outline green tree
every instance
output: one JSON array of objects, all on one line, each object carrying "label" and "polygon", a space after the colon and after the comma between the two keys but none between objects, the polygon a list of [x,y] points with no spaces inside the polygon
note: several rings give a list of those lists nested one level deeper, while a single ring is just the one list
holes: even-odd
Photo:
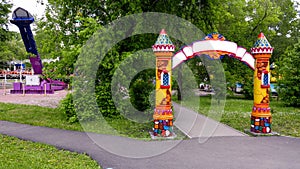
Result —
[{"label": "green tree", "polygon": [[9,2],[5,0],[1,0],[0,7],[0,50],[1,56],[0,54],[0,59],[3,63],[3,61],[7,61],[9,58],[9,48],[6,43],[7,39],[8,41],[10,37],[10,33],[8,30],[8,15],[12,6]]},{"label": "green tree", "polygon": [[1,0],[0,7],[0,38],[1,42],[8,40],[9,39],[8,24],[7,26],[8,20],[8,14],[10,13],[10,9],[12,6],[13,5],[8,2],[10,1],[5,0]]},{"label": "green tree", "polygon": [[269,41],[274,49],[271,59],[271,63],[279,61],[281,57],[285,56],[284,54],[287,48],[293,46],[298,41],[300,28],[300,20],[295,18],[297,13],[293,5],[294,4],[292,0],[276,0],[274,1],[280,8],[281,13],[279,17],[280,21],[276,24],[272,24],[272,29],[277,32],[276,33],[273,37],[268,38]]},{"label": "green tree", "polygon": [[300,107],[300,85],[299,87],[300,79],[300,71],[299,67],[300,61],[300,41],[297,42],[299,43],[294,44],[293,47],[288,48],[285,53],[285,57],[280,61],[279,68],[279,73],[280,77],[278,82],[279,86],[279,95],[280,97],[287,105]]},{"label": "green tree", "polygon": [[5,62],[13,60],[22,60],[26,59],[26,51],[22,40],[20,34],[13,32],[11,32],[10,40],[8,41],[0,42],[0,57],[2,62]]},{"label": "green tree", "polygon": [[[276,35],[276,30],[270,29],[273,25],[277,25],[280,21],[280,17],[282,14],[280,6],[273,1],[269,0],[250,0],[246,2],[237,0],[236,1],[228,2],[227,9],[226,17],[223,18],[223,22],[219,23],[218,30],[224,35],[227,40],[235,42],[240,46],[244,47],[249,51],[255,42],[260,31],[264,32],[268,39],[272,39],[273,36]],[[253,99],[253,87],[252,83],[253,79],[253,71],[240,61],[226,57],[222,60],[225,70],[227,84],[229,89],[234,87],[236,82],[244,83],[244,95],[249,99]]]},{"label": "green tree", "polygon": [[[130,1],[100,0],[102,1],[60,0],[49,0],[49,4],[47,8],[46,17],[41,23],[37,35],[42,39],[45,35],[49,41],[44,43],[49,45],[41,47],[43,54],[52,57],[58,55],[62,59],[54,65],[50,66],[48,70],[52,77],[59,76],[67,76],[73,72],[74,68],[74,64],[79,54],[84,49],[83,45],[90,36],[97,30],[117,19],[124,16],[144,12],[161,12],[175,15],[189,21],[195,25],[206,34],[213,32],[218,32],[222,34],[230,41],[234,41],[240,46],[250,49],[254,43],[259,32],[263,31],[269,40],[276,41],[276,36],[281,33],[284,40],[285,34],[291,30],[296,30],[295,25],[284,30],[287,26],[290,19],[293,19],[292,4],[283,0],[251,0],[247,1],[241,0],[202,0],[184,1],[180,0],[152,1],[142,1],[138,0]],[[157,36],[152,34],[139,35],[128,38],[119,43],[109,52],[100,64],[96,63],[98,70],[96,82],[96,95],[100,109],[107,116],[117,114],[112,100],[111,91],[111,82],[113,74],[123,59],[128,57],[129,53],[133,53],[139,50],[151,47],[155,41]],[[238,81],[249,85],[245,89],[246,94],[252,99],[252,82],[253,72],[242,63],[231,58],[222,60],[225,69],[227,80],[232,84]],[[198,83],[207,78],[207,73],[203,66],[199,67],[199,61],[196,59],[187,63],[194,73]],[[197,40],[201,40],[203,35],[194,36],[189,32],[176,28],[183,38],[190,40],[190,43]],[[129,36],[138,26],[133,23],[127,33]],[[173,43],[178,47],[185,45],[181,42],[172,39]],[[273,44],[280,47],[280,43]],[[284,14],[288,11],[288,15]],[[283,46],[282,49],[287,48]]]}]

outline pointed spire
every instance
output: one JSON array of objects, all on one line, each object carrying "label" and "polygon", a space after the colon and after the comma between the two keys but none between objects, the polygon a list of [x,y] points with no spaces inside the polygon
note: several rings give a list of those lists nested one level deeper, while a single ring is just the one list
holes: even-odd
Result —
[{"label": "pointed spire", "polygon": [[251,47],[251,52],[252,54],[265,53],[271,53],[273,52],[273,48],[270,44],[265,36],[261,31],[260,34],[259,33],[258,38],[253,47],[252,49]]},{"label": "pointed spire", "polygon": [[167,51],[174,51],[175,49],[175,47],[169,38],[165,30],[163,29],[162,29],[159,36],[158,37],[156,42],[152,47],[152,48],[154,52]]},{"label": "pointed spire", "polygon": [[160,33],[160,35],[166,35],[166,33],[165,29],[162,29]]},{"label": "pointed spire", "polygon": [[258,35],[258,39],[254,45],[254,47],[271,47],[270,43],[268,41],[262,32]]}]

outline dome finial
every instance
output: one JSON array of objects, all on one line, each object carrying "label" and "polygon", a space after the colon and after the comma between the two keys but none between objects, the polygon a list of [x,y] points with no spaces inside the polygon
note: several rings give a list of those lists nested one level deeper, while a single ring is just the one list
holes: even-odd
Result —
[{"label": "dome finial", "polygon": [[258,36],[258,38],[253,47],[252,49],[251,47],[251,52],[252,54],[261,53],[272,53],[273,51],[273,47],[272,47],[263,33],[264,32],[260,32]]},{"label": "dome finial", "polygon": [[165,30],[166,29],[162,29],[159,36],[158,37],[156,42],[152,47],[154,52],[167,51],[174,51],[175,49],[175,47],[172,42],[169,38]]}]

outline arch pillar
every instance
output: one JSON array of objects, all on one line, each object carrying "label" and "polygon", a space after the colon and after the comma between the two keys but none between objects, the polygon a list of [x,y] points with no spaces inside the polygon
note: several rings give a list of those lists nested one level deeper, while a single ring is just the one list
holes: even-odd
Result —
[{"label": "arch pillar", "polygon": [[254,133],[270,133],[272,132],[271,128],[272,118],[271,114],[271,110],[269,106],[270,80],[270,65],[269,60],[273,51],[273,49],[266,38],[262,32],[258,35],[258,39],[255,43],[253,48],[251,48],[251,52],[255,59],[254,82],[254,87],[253,91],[254,99],[254,103],[251,115],[251,124],[250,131]]},{"label": "arch pillar", "polygon": [[172,137],[176,135],[173,131],[173,116],[171,98],[171,91],[172,61],[173,51],[175,50],[175,46],[174,46],[166,33],[164,29],[162,29],[158,38],[156,42],[152,47],[154,53],[156,57],[156,77],[155,84],[156,82],[155,95],[155,108],[153,116],[154,124],[153,129],[151,135],[155,137]]}]

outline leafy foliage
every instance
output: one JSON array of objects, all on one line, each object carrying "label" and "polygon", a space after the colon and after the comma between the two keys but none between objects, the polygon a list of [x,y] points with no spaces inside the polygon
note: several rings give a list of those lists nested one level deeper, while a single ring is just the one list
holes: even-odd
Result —
[{"label": "leafy foliage", "polygon": [[300,41],[294,45],[293,48],[288,48],[285,53],[285,57],[280,61],[279,68],[279,76],[280,74],[279,83],[279,95],[280,97],[287,105],[300,107],[300,85],[299,87],[300,79],[300,71],[299,67],[300,61]]},{"label": "leafy foliage", "polygon": [[[149,99],[151,92],[155,90],[155,86],[153,83],[153,79],[155,79],[155,70],[151,69],[153,70],[146,70],[139,73],[131,82],[130,88],[129,92],[130,100],[132,104],[137,110],[142,111],[146,111],[146,113],[148,117],[152,115],[154,107],[151,107],[151,103],[148,101],[151,99]],[[153,102],[155,101],[152,97],[151,101]]]},{"label": "leafy foliage", "polygon": [[10,35],[8,31],[8,25],[7,27],[8,19],[8,14],[10,13],[10,9],[12,6],[13,5],[8,2],[10,1],[5,0],[1,0],[0,7],[0,38],[1,42],[8,40]]},{"label": "leafy foliage", "polygon": [[6,0],[1,0],[0,7],[0,59],[1,61],[5,61],[9,60],[10,57],[12,57],[13,53],[9,48],[13,46],[9,43],[6,42],[11,38],[11,34],[8,30],[8,21],[9,23],[8,16],[9,12],[10,14],[10,8],[13,6]]},{"label": "leafy foliage", "polygon": [[9,38],[12,38],[8,41],[0,42],[0,57],[2,60],[3,61],[18,60],[22,60],[26,59],[26,50],[25,50],[23,42],[20,35],[16,33],[12,32],[11,35],[13,35]]},{"label": "leafy foliage", "polygon": [[67,120],[67,121],[71,123],[78,122],[78,120],[74,105],[73,101],[73,97],[72,94],[69,93],[60,103],[59,108],[63,112],[65,113]]},{"label": "leafy foliage", "polygon": [[[71,0],[48,0],[49,4],[47,7],[46,18],[38,23],[37,36],[37,42],[39,50],[43,56],[51,58],[60,57],[60,61],[45,66],[45,73],[47,77],[63,79],[64,81],[71,82],[74,69],[74,64],[78,59],[79,54],[85,49],[84,45],[91,36],[98,30],[102,30],[104,26],[121,17],[142,12],[159,12],[172,14],[185,19],[195,25],[205,33],[218,32],[222,34],[230,41],[234,41],[240,46],[250,49],[255,41],[260,31],[262,30],[276,50],[271,60],[276,62],[281,59],[286,48],[294,43],[299,33],[299,20],[295,20],[296,14],[293,8],[293,4],[291,0],[251,0],[247,1],[241,0],[213,0],[183,1],[179,0],[169,1],[142,1],[138,0],[128,1],[121,1],[105,0],[97,1],[93,0],[89,1]],[[109,50],[100,64],[96,60],[94,64],[97,74],[94,80],[88,82],[83,88],[88,87],[94,87],[97,102],[99,110],[104,116],[111,117],[119,116],[111,92],[112,89],[117,89],[111,83],[113,77],[116,70],[123,60],[133,53],[139,50],[151,47],[155,41],[156,36],[152,34],[133,36],[122,41]],[[237,81],[244,84],[244,93],[249,100],[253,98],[253,87],[252,83],[253,73],[247,66],[236,60],[226,57],[222,61],[228,86],[228,88],[232,88]],[[203,66],[203,61],[197,58],[186,63],[192,71],[198,84],[210,78],[207,73],[207,67]],[[135,98],[144,97],[143,94],[139,96],[134,96],[135,86],[144,85],[148,84],[147,79],[132,82],[131,94],[133,103],[142,104],[135,107],[144,107],[146,102],[136,102]],[[91,119],[97,114],[96,107],[88,107],[89,112],[82,117],[82,119]],[[171,39],[177,47],[185,45],[182,42]],[[81,100],[91,100],[90,96],[80,95]],[[134,31],[136,27],[132,26],[127,33],[129,35]],[[179,32],[184,36],[190,33],[183,30]],[[88,54],[99,55],[100,52],[91,52]],[[94,46],[104,46],[107,44],[99,44],[95,43]],[[82,60],[79,64],[83,64],[87,60]],[[192,85],[186,83],[186,87]],[[197,87],[197,84],[191,87]]]}]

